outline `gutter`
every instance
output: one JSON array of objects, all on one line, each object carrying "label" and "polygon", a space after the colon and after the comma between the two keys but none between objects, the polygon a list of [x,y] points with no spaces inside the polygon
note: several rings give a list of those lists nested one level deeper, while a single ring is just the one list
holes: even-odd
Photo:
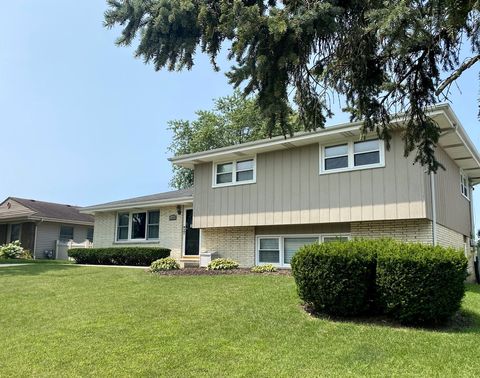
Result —
[{"label": "gutter", "polygon": [[90,214],[94,214],[96,212],[107,211],[111,211],[133,209],[148,208],[154,206],[162,207],[174,205],[187,204],[193,202],[193,197],[182,197],[177,199],[161,200],[154,200],[132,203],[128,203],[105,205],[100,205],[85,207],[80,210],[80,213]]}]

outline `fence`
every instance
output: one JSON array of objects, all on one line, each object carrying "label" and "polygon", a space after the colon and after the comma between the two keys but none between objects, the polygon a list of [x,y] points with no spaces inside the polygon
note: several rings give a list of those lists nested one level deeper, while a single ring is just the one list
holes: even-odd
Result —
[{"label": "fence", "polygon": [[72,248],[92,248],[94,244],[89,241],[90,240],[85,240],[85,242],[79,243],[75,243],[74,241],[70,241],[66,242],[57,240],[56,243],[55,255],[55,259],[68,260],[68,250]]}]

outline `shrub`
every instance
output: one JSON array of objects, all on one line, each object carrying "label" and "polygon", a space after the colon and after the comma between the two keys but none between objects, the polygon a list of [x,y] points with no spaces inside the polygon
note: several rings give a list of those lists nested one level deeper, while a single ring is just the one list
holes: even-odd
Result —
[{"label": "shrub", "polygon": [[31,259],[32,257],[29,251],[24,249],[21,245],[20,241],[17,240],[12,242],[8,244],[6,244],[0,247],[0,256],[1,258],[12,259]]},{"label": "shrub", "polygon": [[239,263],[233,260],[229,259],[221,258],[216,258],[218,259],[213,259],[208,265],[206,269],[209,270],[225,270],[236,269],[239,267]]},{"label": "shrub", "polygon": [[292,271],[300,298],[315,311],[333,315],[350,316],[364,313],[372,309],[375,296],[375,254],[379,243],[375,241],[361,241],[335,242],[302,246],[293,257],[291,263]]},{"label": "shrub", "polygon": [[68,250],[68,255],[80,264],[123,265],[148,266],[154,261],[170,256],[170,250],[166,248],[154,247],[111,247],[109,248],[76,248]]},{"label": "shrub", "polygon": [[152,263],[150,267],[150,271],[153,272],[163,271],[176,270],[180,269],[180,265],[178,263],[175,259],[170,257],[166,257],[166,258],[159,259],[153,262]]},{"label": "shrub", "polygon": [[271,264],[264,264],[266,265],[261,265],[255,266],[251,268],[251,271],[255,273],[276,272],[277,270],[277,268]]},{"label": "shrub", "polygon": [[405,324],[426,325],[442,323],[452,316],[460,307],[465,291],[464,281],[467,276],[467,261],[462,252],[450,248],[436,247],[421,244],[393,243],[390,248],[382,250],[377,256],[377,275],[376,279],[379,303],[385,313],[399,321]]}]

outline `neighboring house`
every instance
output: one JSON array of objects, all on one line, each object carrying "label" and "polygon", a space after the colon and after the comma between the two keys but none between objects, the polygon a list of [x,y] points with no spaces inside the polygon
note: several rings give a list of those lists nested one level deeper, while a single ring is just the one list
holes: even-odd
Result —
[{"label": "neighboring house", "polygon": [[364,141],[360,141],[361,123],[348,123],[312,132],[300,133],[288,138],[279,137],[171,158],[174,164],[195,170],[193,191],[177,191],[90,207],[83,209],[95,215],[95,246],[105,246],[120,243],[131,244],[155,243],[172,249],[174,258],[185,261],[198,259],[198,251],[215,251],[218,257],[234,258],[244,267],[268,263],[287,268],[293,254],[302,244],[358,237],[391,237],[401,240],[444,245],[471,251],[470,242],[474,231],[471,196],[472,186],[480,182],[480,156],[449,106],[441,105],[432,109],[430,114],[440,126],[442,134],[436,153],[437,159],[447,168],[429,176],[421,165],[413,163],[414,153],[405,159],[401,119],[392,121],[391,149],[387,150],[384,143],[371,133]]},{"label": "neighboring house", "polygon": [[79,207],[67,205],[13,197],[9,197],[0,204],[0,245],[14,241],[19,240],[23,247],[31,251],[35,258],[46,258],[45,251],[53,251],[53,257],[66,258],[65,248],[56,249],[59,244],[63,245],[72,240],[77,243],[93,240],[93,229],[94,221],[92,216],[79,213]]}]

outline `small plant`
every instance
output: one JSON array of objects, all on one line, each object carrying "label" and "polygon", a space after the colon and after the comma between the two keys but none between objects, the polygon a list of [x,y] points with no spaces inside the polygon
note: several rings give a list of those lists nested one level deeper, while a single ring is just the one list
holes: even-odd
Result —
[{"label": "small plant", "polygon": [[274,265],[270,264],[264,264],[266,265],[261,265],[255,266],[251,268],[251,272],[256,273],[277,272],[277,268]]},{"label": "small plant", "polygon": [[208,265],[206,269],[209,270],[225,270],[236,269],[239,267],[239,263],[233,260],[229,259],[222,258],[219,258],[212,260]]},{"label": "small plant", "polygon": [[153,272],[163,271],[176,270],[180,269],[180,265],[178,263],[175,259],[170,257],[166,257],[166,258],[159,259],[153,262],[152,263],[150,267],[150,271]]},{"label": "small plant", "polygon": [[12,242],[8,244],[6,244],[0,247],[0,257],[10,259],[30,259],[32,258],[30,252],[22,247],[20,241],[17,240]]}]

